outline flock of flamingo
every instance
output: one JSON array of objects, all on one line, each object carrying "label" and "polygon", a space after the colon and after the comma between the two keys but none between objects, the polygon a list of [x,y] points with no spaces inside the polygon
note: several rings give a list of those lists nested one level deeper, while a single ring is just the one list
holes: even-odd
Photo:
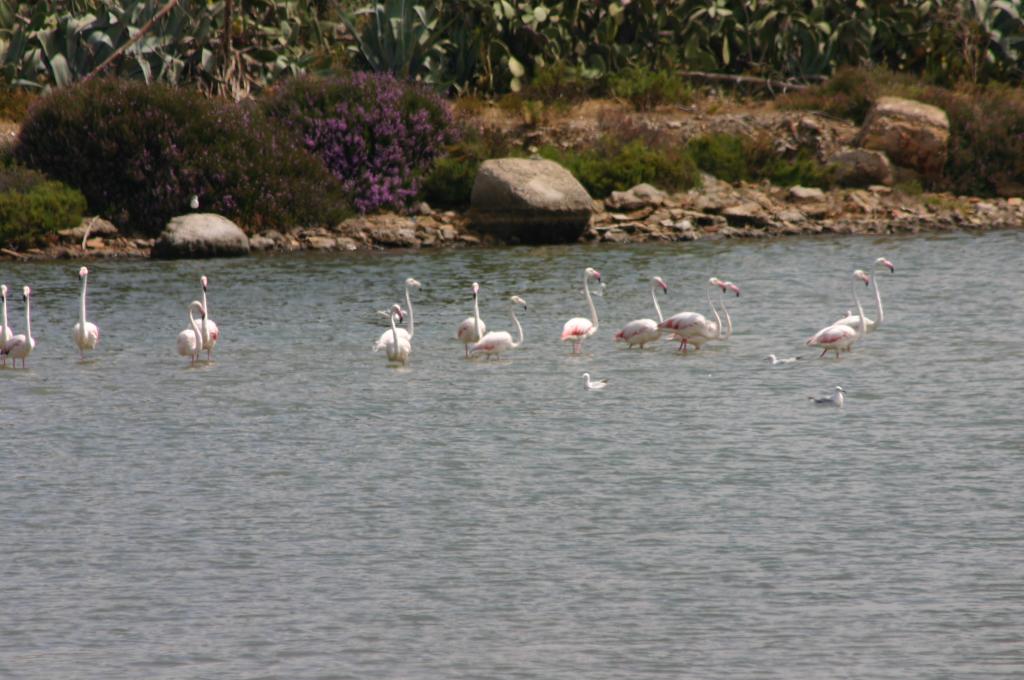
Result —
[{"label": "flock of flamingo", "polygon": [[[641,318],[631,321],[614,334],[614,341],[641,349],[667,336],[674,342],[679,342],[679,351],[698,350],[708,341],[727,341],[733,332],[733,323],[725,302],[727,292],[740,296],[740,288],[732,282],[710,277],[706,288],[707,302],[713,319],[696,311],[683,311],[665,319],[657,298],[658,290],[667,293],[669,287],[661,277],[653,276],[650,292],[657,319]],[[840,351],[847,351],[867,333],[878,329],[884,321],[884,312],[876,274],[883,267],[894,273],[894,264],[883,256],[874,260],[872,276],[860,269],[853,271],[852,294],[857,312],[848,311],[845,316],[823,328],[806,341],[807,346],[822,347],[821,358],[831,349],[838,358]],[[516,315],[518,308],[527,309],[527,302],[516,294],[509,298],[510,317],[519,339],[507,331],[488,331],[479,309],[479,282],[472,283],[473,314],[458,324],[454,336],[464,345],[465,357],[483,356],[496,358],[521,346],[524,341],[523,327]],[[373,345],[374,352],[384,350],[389,362],[405,365],[410,358],[415,329],[411,290],[421,288],[421,283],[412,277],[405,280],[405,310],[398,302],[380,313],[388,318],[391,328],[383,332]],[[217,324],[211,319],[207,300],[208,278],[201,275],[201,300],[193,300],[187,307],[188,326],[177,335],[177,353],[195,363],[204,349],[209,360],[220,335]],[[21,358],[23,369],[36,344],[31,332],[30,287],[24,286],[22,296],[25,306],[25,332],[15,335],[8,323],[8,287],[2,284],[2,324],[0,328],[0,366],[5,366],[9,357],[15,367]],[[591,280],[601,284],[601,272],[588,266],[583,273],[583,286],[590,317],[573,317],[564,323],[560,340],[572,343],[572,353],[580,354],[584,340],[598,333],[599,319],[590,288]],[[79,271],[81,293],[78,322],[74,324],[71,335],[83,359],[86,351],[95,349],[100,339],[99,327],[87,320],[88,268],[83,266]],[[857,292],[856,284],[870,285],[874,283],[877,320],[867,318]],[[814,401],[842,406],[844,390],[837,386],[833,395]],[[607,380],[592,381],[590,375],[584,373],[584,385],[587,390],[601,389],[607,385]],[[767,359],[774,365],[793,362],[799,357],[779,358],[772,354]],[[717,292],[717,302],[711,292]]]}]

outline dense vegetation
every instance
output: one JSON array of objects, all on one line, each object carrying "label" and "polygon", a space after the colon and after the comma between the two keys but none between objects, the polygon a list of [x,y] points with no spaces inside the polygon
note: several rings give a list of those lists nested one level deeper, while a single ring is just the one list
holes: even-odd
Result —
[{"label": "dense vegetation", "polygon": [[614,0],[606,3],[577,0],[386,0],[376,3],[353,0],[251,0],[229,3],[198,0],[70,0],[61,3],[0,0],[0,65],[8,82],[65,85],[87,76],[155,18],[160,17],[148,33],[108,67],[120,76],[176,84],[194,83],[209,91],[240,96],[285,76],[331,66],[346,65],[423,80],[441,87],[495,93],[517,91],[550,64],[567,63],[593,80],[604,80],[631,67],[671,68],[803,78],[830,74],[838,67],[873,63],[943,84],[1021,80],[1024,33],[1020,4],[1011,0],[893,0],[865,3],[846,0]]},{"label": "dense vegetation", "polygon": [[47,236],[60,230],[75,227],[80,223],[86,208],[86,202],[81,193],[59,182],[50,180],[44,174],[16,165],[0,168],[0,245],[12,245],[16,247],[32,247],[41,244]]},{"label": "dense vegetation", "polygon": [[204,97],[197,92],[115,79],[100,79],[54,91],[37,102],[23,125],[14,154],[18,161],[78,188],[87,198],[90,210],[131,231],[156,235],[171,217],[186,210],[191,196],[197,194],[204,208],[234,218],[251,230],[335,223],[343,215],[346,202],[340,186],[319,161],[297,146],[284,129],[268,120],[255,106]]}]

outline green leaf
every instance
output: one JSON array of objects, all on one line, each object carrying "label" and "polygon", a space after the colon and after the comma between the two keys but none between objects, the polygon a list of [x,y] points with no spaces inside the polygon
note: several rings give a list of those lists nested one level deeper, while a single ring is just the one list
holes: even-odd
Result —
[{"label": "green leaf", "polygon": [[63,54],[57,54],[49,58],[51,72],[52,72],[55,84],[59,87],[63,87],[69,85],[73,82],[73,76],[66,59]]}]

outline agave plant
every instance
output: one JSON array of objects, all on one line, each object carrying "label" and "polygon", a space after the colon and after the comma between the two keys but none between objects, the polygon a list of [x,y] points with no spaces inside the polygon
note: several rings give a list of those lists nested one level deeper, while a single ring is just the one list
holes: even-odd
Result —
[{"label": "agave plant", "polygon": [[368,67],[374,72],[387,72],[404,79],[421,78],[430,74],[432,66],[443,59],[444,51],[443,33],[449,22],[440,25],[440,17],[432,7],[416,4],[410,0],[385,0],[357,11],[354,16],[342,15],[342,19],[357,43],[354,50]]}]

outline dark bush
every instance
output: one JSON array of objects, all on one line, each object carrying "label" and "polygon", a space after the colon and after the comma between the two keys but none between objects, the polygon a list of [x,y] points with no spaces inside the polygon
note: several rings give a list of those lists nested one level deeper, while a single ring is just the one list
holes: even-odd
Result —
[{"label": "dark bush", "polygon": [[588,77],[584,69],[560,61],[545,67],[539,68],[533,77],[522,90],[522,97],[529,100],[538,100],[550,105],[571,105],[582,101],[599,93],[602,85],[596,78]]},{"label": "dark bush", "polygon": [[357,209],[366,212],[386,207],[401,208],[418,191],[418,178],[456,137],[454,121],[448,105],[437,95],[415,84],[404,83],[387,74],[350,73],[326,78],[303,77],[290,80],[267,95],[262,101],[263,109],[272,117],[281,121],[300,136],[305,148],[321,158],[328,169],[342,184]]},{"label": "dark bush", "polygon": [[773,147],[771,140],[765,137],[748,137],[723,133],[716,133],[691,140],[687,147],[699,169],[727,182],[767,180],[776,185],[785,186],[801,185],[828,188],[833,185],[833,173],[831,168],[821,163],[804,149],[792,157],[780,157]]},{"label": "dark bush", "polygon": [[688,149],[693,159],[701,170],[723,181],[734,182],[751,180],[752,175],[748,162],[746,144],[741,136],[719,133],[696,138],[689,142]]},{"label": "dark bush", "polygon": [[651,70],[638,67],[630,67],[609,77],[609,89],[613,95],[629,101],[637,111],[648,111],[665,104],[691,104],[694,96],[692,88],[678,76],[667,70]]},{"label": "dark bush", "polygon": [[60,89],[44,97],[32,108],[20,134],[15,154],[20,161],[82,190],[92,211],[104,215],[123,228],[155,236],[172,216],[187,211],[190,196],[198,193],[203,210],[224,214],[253,230],[334,223],[345,214],[345,202],[339,186],[317,160],[292,144],[291,138],[253,107],[208,99],[195,92],[116,79],[98,79],[78,86]]},{"label": "dark bush", "polygon": [[684,147],[670,145],[652,146],[639,139],[626,140],[606,134],[592,147],[580,150],[564,150],[549,145],[540,150],[541,155],[560,163],[573,173],[594,198],[605,198],[614,190],[626,190],[640,183],[650,183],[669,191],[691,188],[700,184],[698,169]]},{"label": "dark bush", "polygon": [[34,93],[28,91],[22,88],[17,88],[9,86],[0,86],[0,120],[7,120],[19,122],[24,119],[31,104],[38,96]]},{"label": "dark bush", "polygon": [[86,200],[80,192],[56,181],[50,180],[40,173],[17,166],[0,169],[0,246],[29,247],[39,245],[48,235],[63,229],[72,228],[80,223],[86,208]]},{"label": "dark bush", "polygon": [[462,139],[449,147],[444,155],[437,159],[430,170],[422,179],[420,196],[431,205],[443,207],[457,207],[469,205],[473,184],[480,165],[485,160],[523,154],[512,148],[507,135],[501,130],[494,128],[468,128],[462,134]]}]

